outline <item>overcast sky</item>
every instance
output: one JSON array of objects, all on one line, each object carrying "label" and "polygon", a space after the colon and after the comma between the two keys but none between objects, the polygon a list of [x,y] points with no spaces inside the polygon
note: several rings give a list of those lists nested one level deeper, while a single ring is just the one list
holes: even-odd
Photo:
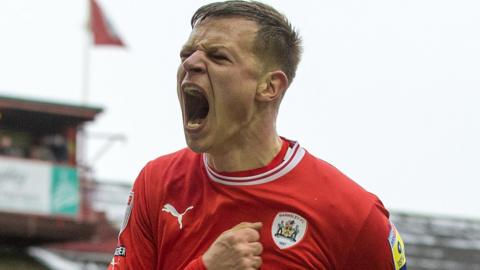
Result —
[{"label": "overcast sky", "polygon": [[[378,195],[389,209],[480,218],[480,15],[480,2],[476,0],[332,1],[273,1],[266,1],[285,13],[300,32],[304,41],[304,54],[295,80],[288,91],[279,115],[278,130],[281,135],[298,141],[313,154],[333,164],[367,189]],[[175,79],[179,50],[190,31],[189,21],[192,14],[204,1],[98,0],[127,44],[127,50],[113,47],[95,47],[90,50],[89,103],[106,109],[88,128],[89,134],[124,134],[128,140],[115,144],[92,165],[99,180],[131,182],[147,161],[185,146],[179,106],[176,96]],[[72,103],[81,103],[83,70],[85,58],[84,49],[88,41],[86,29],[86,0],[1,0],[0,5],[0,94]],[[91,163],[105,141],[94,139],[88,141],[87,157]]]}]

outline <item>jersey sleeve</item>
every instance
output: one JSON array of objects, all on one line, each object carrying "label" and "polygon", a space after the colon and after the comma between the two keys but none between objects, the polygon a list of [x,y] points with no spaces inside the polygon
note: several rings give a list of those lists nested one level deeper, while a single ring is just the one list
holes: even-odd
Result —
[{"label": "jersey sleeve", "polygon": [[156,260],[155,256],[156,252],[154,243],[155,243],[149,219],[149,214],[147,208],[147,204],[145,188],[146,169],[144,168],[136,179],[131,192],[130,192],[124,218],[120,228],[117,245],[115,249],[114,256],[107,270],[151,270],[156,269]]},{"label": "jersey sleeve", "polygon": [[[155,244],[155,233],[150,218],[155,215],[151,213],[148,204],[148,198],[146,185],[147,175],[145,166],[135,181],[133,188],[129,195],[126,209],[124,219],[121,225],[117,243],[112,260],[109,265],[107,270],[151,270],[162,269],[157,267],[157,257],[158,251]],[[201,256],[188,264],[183,270],[207,270],[204,265]]]},{"label": "jersey sleeve", "polygon": [[393,224],[388,218],[388,213],[385,209],[380,201],[376,201],[357,236],[356,240],[351,248],[343,269],[349,270],[360,269],[393,270],[407,270],[407,265],[404,244],[397,230]]},{"label": "jersey sleeve", "polygon": [[198,257],[198,258],[189,263],[184,269],[185,270],[207,270],[207,269],[203,263],[203,262],[201,258],[202,257]]}]

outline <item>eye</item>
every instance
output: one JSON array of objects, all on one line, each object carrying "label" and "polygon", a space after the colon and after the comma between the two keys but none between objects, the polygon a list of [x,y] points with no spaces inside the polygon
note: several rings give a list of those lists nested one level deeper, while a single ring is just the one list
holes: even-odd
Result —
[{"label": "eye", "polygon": [[227,61],[231,60],[224,54],[219,52],[213,52],[215,53],[210,53],[209,56],[213,59],[219,61]]}]

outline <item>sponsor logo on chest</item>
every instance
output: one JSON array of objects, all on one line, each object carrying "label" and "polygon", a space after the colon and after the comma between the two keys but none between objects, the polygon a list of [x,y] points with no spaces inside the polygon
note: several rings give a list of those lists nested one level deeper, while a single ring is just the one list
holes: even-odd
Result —
[{"label": "sponsor logo on chest", "polygon": [[271,233],[275,244],[281,249],[285,249],[293,246],[301,242],[306,232],[307,228],[307,220],[301,216],[295,213],[289,212],[279,212],[275,217],[272,224]]},{"label": "sponsor logo on chest", "polygon": [[183,227],[183,222],[182,224],[183,217],[189,210],[193,209],[193,206],[190,206],[185,209],[183,213],[179,213],[176,208],[172,205],[168,203],[164,205],[162,211],[165,212],[169,213],[174,217],[177,219],[179,226],[180,231]]}]

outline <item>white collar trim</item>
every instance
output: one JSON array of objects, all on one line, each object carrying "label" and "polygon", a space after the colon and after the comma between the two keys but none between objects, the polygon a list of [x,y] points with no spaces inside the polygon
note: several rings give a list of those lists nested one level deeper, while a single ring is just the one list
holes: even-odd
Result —
[{"label": "white collar trim", "polygon": [[207,156],[203,153],[203,160],[206,171],[210,179],[215,182],[226,185],[238,186],[255,185],[262,184],[273,181],[283,176],[292,170],[302,159],[305,154],[305,150],[301,147],[297,141],[295,144],[287,149],[287,152],[284,158],[283,162],[274,168],[266,172],[256,175],[241,177],[226,176],[218,173],[212,170],[208,165]]}]

